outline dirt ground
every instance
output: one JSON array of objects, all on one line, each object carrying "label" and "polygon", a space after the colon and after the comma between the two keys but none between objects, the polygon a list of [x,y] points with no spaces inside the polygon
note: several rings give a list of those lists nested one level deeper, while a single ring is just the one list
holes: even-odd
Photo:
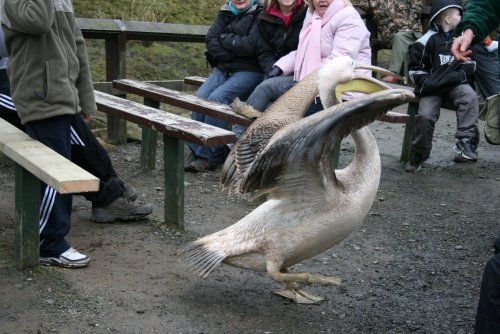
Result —
[{"label": "dirt ground", "polygon": [[[155,172],[142,172],[139,168],[140,147],[137,142],[119,146],[111,154],[121,176],[142,192],[140,200],[154,203],[155,211],[147,220],[126,223],[99,224],[89,221],[91,205],[79,196],[74,199],[74,220],[68,240],[79,250],[93,258],[88,268],[76,270],[42,267],[24,271],[16,271],[13,261],[14,239],[13,166],[4,163],[0,168],[0,333],[335,333],[472,333],[483,267],[492,254],[493,237],[499,232],[500,184],[500,148],[481,142],[478,163],[458,164],[453,162],[451,148],[455,141],[453,136],[456,124],[453,111],[444,111],[436,132],[432,157],[420,172],[413,174],[404,173],[399,158],[404,126],[377,122],[370,126],[378,141],[383,165],[379,193],[363,226],[340,244],[318,256],[291,269],[343,277],[341,287],[307,287],[308,291],[326,298],[320,305],[296,305],[270,292],[282,287],[264,274],[223,266],[204,279],[196,276],[177,260],[176,252],[187,240],[219,230],[239,220],[258,204],[231,197],[221,191],[218,181],[218,171],[186,175],[186,233],[163,226],[163,184],[161,154]],[[352,143],[347,139],[343,144],[342,163],[348,161],[353,151]]]}]

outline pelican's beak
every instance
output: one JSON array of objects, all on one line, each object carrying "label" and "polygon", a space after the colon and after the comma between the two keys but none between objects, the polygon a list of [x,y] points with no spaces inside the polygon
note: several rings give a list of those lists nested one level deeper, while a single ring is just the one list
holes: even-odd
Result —
[{"label": "pelican's beak", "polygon": [[[335,96],[338,101],[342,101],[342,95],[347,92],[358,92],[367,94],[377,92],[382,90],[391,89],[391,87],[387,84],[370,76],[359,74],[356,73],[351,81],[344,83],[340,83],[336,86],[335,91]],[[384,75],[390,75],[398,77],[402,81],[406,84],[406,78],[405,78],[385,69],[376,66],[361,64],[356,64],[354,69],[366,69],[380,73]]]},{"label": "pelican's beak", "polygon": [[406,78],[388,70],[377,66],[364,64],[355,64],[354,69],[364,69],[376,72],[381,74],[382,75],[388,75],[396,77],[401,81],[403,81],[406,86],[407,84],[407,80]]}]

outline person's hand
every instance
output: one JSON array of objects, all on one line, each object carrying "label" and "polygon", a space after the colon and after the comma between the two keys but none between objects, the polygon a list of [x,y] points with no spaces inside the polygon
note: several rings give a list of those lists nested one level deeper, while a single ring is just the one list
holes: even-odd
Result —
[{"label": "person's hand", "polygon": [[470,56],[472,52],[469,48],[474,37],[473,31],[470,29],[466,29],[461,36],[457,37],[453,42],[451,51],[456,60],[461,61],[470,61]]},{"label": "person's hand", "polygon": [[275,66],[274,66],[268,74],[267,77],[267,79],[277,77],[282,75],[283,73],[283,72],[279,67]]}]

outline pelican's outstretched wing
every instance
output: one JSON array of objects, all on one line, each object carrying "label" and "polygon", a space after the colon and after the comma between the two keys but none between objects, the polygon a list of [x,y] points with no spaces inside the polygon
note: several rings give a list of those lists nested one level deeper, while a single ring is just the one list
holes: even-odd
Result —
[{"label": "pelican's outstretched wing", "polygon": [[394,107],[408,102],[414,97],[413,93],[400,89],[394,89],[366,95],[332,107],[296,122],[284,128],[273,136],[266,147],[258,156],[248,171],[241,180],[239,192],[244,193],[253,193],[257,191],[261,194],[273,191],[277,187],[279,180],[286,179],[286,189],[282,189],[284,181],[279,184],[283,191],[300,191],[311,179],[302,177],[311,173],[322,175],[329,175],[320,170],[320,160],[331,166],[333,152],[335,145],[352,132],[369,124]]},{"label": "pelican's outstretched wing", "polygon": [[255,160],[258,155],[267,144],[272,136],[281,128],[302,118],[304,114],[314,99],[318,94],[318,69],[300,81],[277,100],[258,118],[250,125],[243,135],[234,146],[224,164],[221,174],[220,181],[222,185],[232,191],[238,191],[238,185],[241,178]]}]

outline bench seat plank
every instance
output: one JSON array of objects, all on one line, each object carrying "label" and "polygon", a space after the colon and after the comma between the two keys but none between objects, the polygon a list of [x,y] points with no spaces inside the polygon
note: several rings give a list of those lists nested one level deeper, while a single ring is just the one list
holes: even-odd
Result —
[{"label": "bench seat plank", "polygon": [[233,132],[195,121],[188,118],[173,114],[132,101],[101,92],[95,91],[96,104],[99,110],[108,114],[131,121],[136,124],[149,128],[153,128],[159,132],[164,134],[200,145],[207,146],[222,145],[235,142],[236,138]]},{"label": "bench seat plank", "polygon": [[99,179],[60,155],[51,149],[36,140],[32,139],[26,134],[4,120],[0,118],[0,150],[6,155],[39,179],[56,190],[61,194],[97,191],[99,188]]},{"label": "bench seat plank", "polygon": [[222,145],[236,142],[235,133],[157,109],[158,104],[148,100],[149,106],[101,92],[95,91],[96,104],[99,110],[116,117],[128,120],[143,127],[143,141],[141,149],[141,165],[147,169],[154,169],[156,143],[157,139],[156,130],[163,135],[164,193],[164,222],[174,224],[182,230],[184,226],[184,140],[204,146]]},{"label": "bench seat plank", "polygon": [[157,101],[188,110],[204,114],[236,124],[247,126],[251,124],[250,120],[234,112],[228,105],[200,98],[194,95],[144,82],[129,79],[113,80],[113,87],[121,90],[127,93],[135,94],[152,100]]},{"label": "bench seat plank", "polygon": [[39,260],[39,226],[42,182],[53,188],[61,194],[97,191],[99,188],[99,179],[36,140],[31,138],[25,133],[3,119],[0,119],[0,151],[10,158],[16,163],[15,168],[15,219],[16,223],[15,234],[15,261],[18,268],[23,269],[37,265]]}]

